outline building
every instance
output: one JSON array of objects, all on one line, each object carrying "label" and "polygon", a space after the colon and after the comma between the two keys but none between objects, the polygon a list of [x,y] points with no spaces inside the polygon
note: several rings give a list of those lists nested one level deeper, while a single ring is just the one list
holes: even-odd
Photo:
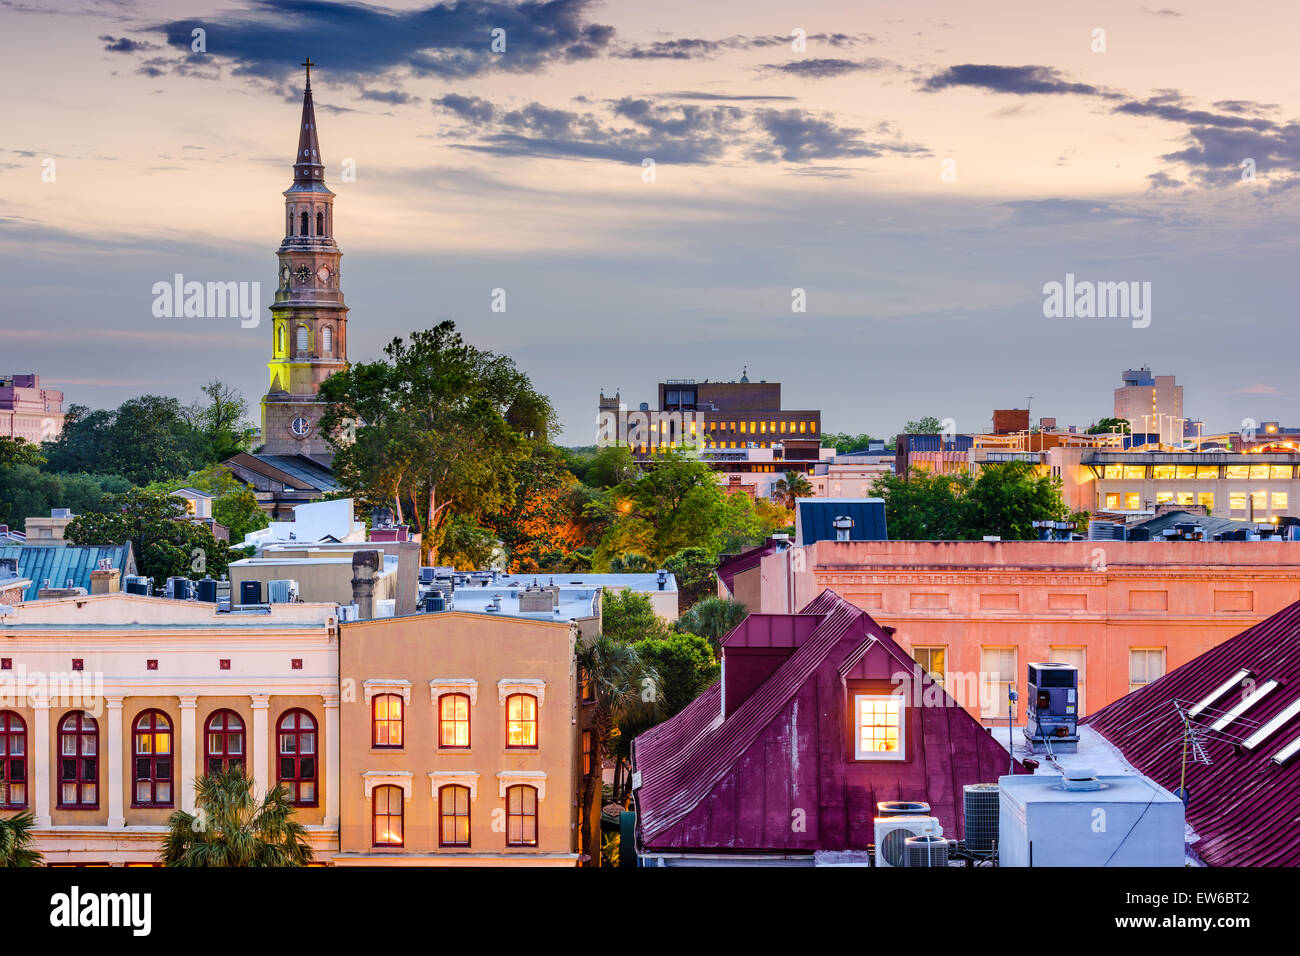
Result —
[{"label": "building", "polygon": [[[739,381],[719,382],[671,379],[658,384],[658,406],[653,409],[644,402],[638,411],[629,412],[617,393],[612,399],[600,394],[597,445],[626,444],[638,460],[646,461],[666,449],[693,449],[723,475],[740,475],[742,485],[765,484],[751,476],[767,474],[769,485],[790,470],[812,474],[817,463],[834,452],[821,449],[821,411],[783,409],[780,382],[751,382],[745,373]],[[770,496],[770,489],[759,488],[758,494]]]},{"label": "building", "polygon": [[1136,370],[1125,370],[1122,374],[1123,384],[1114,390],[1114,418],[1128,420],[1134,432],[1157,432],[1176,435],[1176,441],[1183,438],[1183,387],[1176,384],[1174,375],[1161,376],[1153,375],[1150,368],[1143,367]]},{"label": "building", "polygon": [[212,515],[213,495],[193,488],[182,488],[170,493],[170,496],[178,498],[184,502],[186,509],[186,516],[183,520],[202,525],[218,540],[229,541],[229,529],[217,522]]},{"label": "building", "polygon": [[0,436],[21,439],[35,443],[55,440],[61,435],[66,417],[62,407],[64,395],[62,391],[41,388],[39,375],[33,374],[12,374],[0,376]]},{"label": "building", "polygon": [[0,560],[11,559],[15,562],[19,576],[30,581],[24,600],[35,601],[42,589],[81,589],[88,593],[99,593],[93,579],[96,571],[105,568],[118,571],[117,581],[126,576],[136,574],[136,565],[131,542],[116,546],[26,545],[0,546]]},{"label": "building", "polygon": [[1023,701],[1025,666],[1029,661],[1062,661],[1079,667],[1081,714],[1088,714],[1175,669],[1296,600],[1300,547],[1293,541],[1078,541],[1074,542],[900,541],[823,541],[795,549],[778,540],[724,561],[719,569],[719,594],[743,601],[752,612],[785,614],[800,609],[828,587],[898,632],[896,639],[966,707],[990,724],[1007,721],[1007,688],[1018,687]]},{"label": "building", "polygon": [[[240,594],[244,582],[259,582],[264,600],[270,599],[270,581],[291,581],[297,601],[348,605],[352,603],[354,556],[360,550],[376,550],[361,545],[345,549],[324,550],[310,547],[288,548],[269,548],[256,557],[238,560],[229,565],[229,574],[233,593]],[[381,553],[373,583],[374,616],[391,616],[397,612],[401,559],[399,555]],[[416,553],[407,563],[407,572],[412,584],[408,613],[414,612],[414,583],[418,561],[418,547]]]},{"label": "building", "polygon": [[347,312],[341,288],[341,253],[335,240],[334,194],[326,187],[310,82],[310,67],[308,63],[292,185],[284,192],[286,234],[277,253],[279,262],[277,288],[271,309],[271,353],[268,391],[262,401],[262,447],[258,453],[240,453],[224,463],[239,478],[249,484],[272,518],[283,518],[294,504],[317,500],[338,489],[329,471],[334,451],[319,425],[325,408],[318,395],[321,382],[347,365]]},{"label": "building", "polygon": [[647,865],[812,864],[818,852],[864,850],[873,842],[877,802],[899,800],[927,802],[948,837],[963,833],[961,796],[964,785],[991,782],[1014,767],[1007,751],[949,697],[868,614],[827,590],[796,615],[751,614],[722,641],[723,678],[677,715],[637,737],[633,746],[638,856]]},{"label": "building", "polygon": [[997,409],[993,411],[992,428],[992,434],[1003,435],[1029,431],[1029,408],[1023,409]]},{"label": "building", "polygon": [[32,583],[29,579],[20,576],[17,567],[17,560],[13,558],[0,558],[0,606],[6,607],[21,602]]},{"label": "building", "polygon": [[1191,849],[1202,862],[1212,866],[1300,866],[1300,805],[1300,603],[1293,603],[1252,627],[1190,659],[1161,678],[1094,713],[1085,723],[1119,750],[1130,764],[1168,789],[1185,788],[1187,795],[1186,821],[1195,836]]},{"label": "building", "polygon": [[339,738],[337,609],[332,605],[284,604],[247,611],[221,611],[213,604],[117,593],[25,602],[0,618],[0,715],[9,759],[4,762],[8,813],[30,810],[35,814],[35,847],[50,865],[145,865],[156,863],[167,820],[175,809],[194,810],[194,779],[210,769],[242,763],[262,789],[280,782],[287,785],[319,859],[328,860],[337,850]]},{"label": "building", "polygon": [[[585,773],[600,773],[592,764],[588,706],[583,704],[575,659],[575,639],[599,632],[599,603],[593,592],[565,589],[556,594],[558,614],[552,614],[551,595],[540,595],[545,610],[529,611],[527,605],[438,612],[344,624],[340,639],[340,664],[343,686],[340,850],[336,865],[576,866],[579,862],[579,830],[585,821],[579,808]],[[584,818],[593,822],[598,800],[593,800]]]},{"label": "building", "polygon": [[278,545],[298,546],[340,543],[357,543],[366,541],[366,526],[354,518],[354,499],[348,498],[300,504],[290,507],[288,520],[273,520],[264,528],[248,533],[240,546],[253,547],[260,551]]},{"label": "building", "polygon": [[814,496],[821,498],[864,498],[871,495],[874,484],[880,477],[892,473],[894,468],[895,452],[885,448],[883,440],[872,440],[867,448],[835,455],[816,464],[812,475],[808,480],[813,489]]},{"label": "building", "polygon": [[[506,574],[497,570],[474,572],[458,572],[448,568],[422,568],[422,600],[433,590],[442,591],[447,609],[485,611],[490,604],[503,613],[556,618],[563,612],[557,595],[571,596],[570,600],[590,601],[598,597],[598,592],[617,593],[629,591],[645,596],[657,616],[670,623],[679,618],[679,598],[675,575],[666,571],[642,573],[592,573],[576,572],[553,575]],[[526,612],[523,607],[542,607],[529,597],[539,590],[551,595],[553,600],[540,611]]]},{"label": "building", "polygon": [[37,516],[25,518],[25,541],[30,544],[39,545],[62,546],[64,542],[64,532],[67,526],[75,517],[69,509],[51,509],[49,517]]}]

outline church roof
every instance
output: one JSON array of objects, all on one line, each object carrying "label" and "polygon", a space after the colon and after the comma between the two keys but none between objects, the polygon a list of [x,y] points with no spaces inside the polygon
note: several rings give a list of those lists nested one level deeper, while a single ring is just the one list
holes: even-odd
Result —
[{"label": "church roof", "polygon": [[310,81],[310,70],[311,62],[309,57],[304,65],[307,69],[299,140],[294,165],[294,186],[306,184],[323,184],[324,168],[321,158]]}]

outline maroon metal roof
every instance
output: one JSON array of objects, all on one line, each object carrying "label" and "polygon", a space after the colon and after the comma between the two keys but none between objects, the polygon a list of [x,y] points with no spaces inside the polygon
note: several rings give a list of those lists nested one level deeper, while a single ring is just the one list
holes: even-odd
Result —
[{"label": "maroon metal roof", "polygon": [[750,569],[760,564],[763,558],[776,552],[776,542],[770,538],[762,544],[736,554],[723,557],[719,564],[716,573],[725,586],[728,592],[734,594],[734,579],[737,574]]},{"label": "maroon metal roof", "polygon": [[1300,735],[1300,718],[1293,719],[1251,751],[1235,746],[1300,697],[1300,601],[1145,686],[1099,710],[1084,721],[1112,742],[1134,767],[1171,791],[1181,785],[1183,761],[1183,724],[1174,704],[1176,700],[1190,707],[1202,701],[1244,669],[1251,671],[1254,688],[1274,679],[1280,685],[1218,733],[1208,730],[1214,721],[1243,700],[1245,693],[1234,689],[1192,721],[1205,732],[1202,745],[1211,762],[1208,766],[1189,758],[1186,765],[1186,786],[1190,796],[1186,820],[1200,838],[1192,847],[1205,863],[1217,866],[1300,866],[1300,759],[1283,768],[1272,763],[1272,756]]},{"label": "maroon metal roof", "polygon": [[[819,849],[861,849],[871,842],[877,800],[927,800],[950,836],[960,833],[962,785],[996,780],[1011,764],[1007,753],[976,720],[922,673],[921,685],[934,705],[911,708],[905,760],[867,763],[846,760],[849,715],[845,679],[890,683],[898,673],[919,673],[911,659],[870,616],[827,589],[786,626],[775,626],[769,615],[754,616],[753,643],[764,647],[784,632],[794,650],[723,721],[721,681],[677,715],[636,738],[633,759],[641,780],[636,795],[641,845],[646,849],[688,852],[812,852]],[[743,624],[724,642],[724,660],[727,646],[753,647]],[[796,619],[807,615],[820,620],[811,633]]]}]

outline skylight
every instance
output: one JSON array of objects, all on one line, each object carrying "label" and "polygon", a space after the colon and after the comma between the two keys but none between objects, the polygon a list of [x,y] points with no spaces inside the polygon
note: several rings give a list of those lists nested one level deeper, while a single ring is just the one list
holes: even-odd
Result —
[{"label": "skylight", "polygon": [[1235,706],[1211,725],[1211,730],[1221,731],[1279,686],[1277,681],[1270,679],[1260,686],[1252,693],[1243,699]]},{"label": "skylight", "polygon": [[1248,750],[1252,750],[1279,730],[1287,723],[1300,713],[1300,698],[1298,698],[1276,715],[1242,743],[1242,746]]},{"label": "skylight", "polygon": [[1207,696],[1191,708],[1188,712],[1189,718],[1196,718],[1208,707],[1216,702],[1246,679],[1254,674],[1248,669],[1241,669],[1225,682],[1217,687]]}]

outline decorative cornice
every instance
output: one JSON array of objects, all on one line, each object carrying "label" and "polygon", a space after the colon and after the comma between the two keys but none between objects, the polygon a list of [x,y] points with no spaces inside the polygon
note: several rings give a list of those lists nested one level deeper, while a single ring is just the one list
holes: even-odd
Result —
[{"label": "decorative cornice", "polygon": [[440,787],[451,785],[460,785],[469,788],[471,801],[476,803],[480,773],[472,771],[435,771],[427,773],[431,783],[431,793],[434,799],[437,799]]},{"label": "decorative cornice", "polygon": [[377,786],[390,785],[402,787],[405,802],[409,802],[412,796],[413,785],[411,771],[366,771],[363,775],[365,796],[367,800],[371,799],[373,789]]},{"label": "decorative cornice", "polygon": [[478,684],[477,680],[470,678],[435,678],[429,682],[431,703],[436,705],[439,697],[444,694],[453,693],[463,693],[468,695],[473,706],[477,703]]},{"label": "decorative cornice", "polygon": [[505,799],[507,790],[510,786],[519,785],[528,785],[536,788],[538,801],[544,800],[547,775],[545,771],[501,771],[496,774],[499,786],[499,796]]},{"label": "decorative cornice", "polygon": [[390,679],[378,678],[364,681],[363,688],[365,703],[369,705],[375,695],[393,693],[401,695],[405,706],[410,706],[411,686],[410,681],[402,679]]},{"label": "decorative cornice", "polygon": [[498,681],[499,703],[504,705],[509,696],[516,693],[523,693],[535,695],[539,708],[544,701],[546,681],[538,679],[517,678],[515,679],[502,679]]}]

